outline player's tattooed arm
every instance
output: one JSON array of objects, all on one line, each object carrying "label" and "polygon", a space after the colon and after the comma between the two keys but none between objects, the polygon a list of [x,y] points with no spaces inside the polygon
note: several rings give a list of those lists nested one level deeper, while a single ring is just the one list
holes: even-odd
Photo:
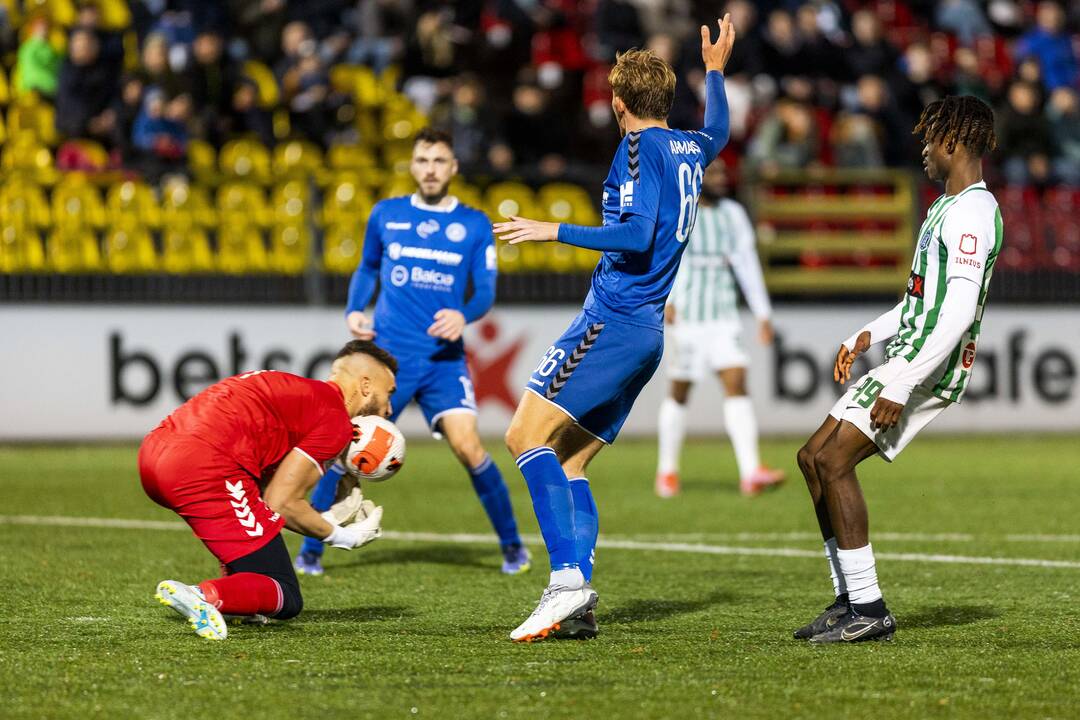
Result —
[{"label": "player's tattooed arm", "polygon": [[834,365],[834,381],[843,384],[849,381],[851,368],[857,357],[867,350],[871,346],[871,333],[864,329],[856,338],[850,350],[845,343],[840,345]]}]

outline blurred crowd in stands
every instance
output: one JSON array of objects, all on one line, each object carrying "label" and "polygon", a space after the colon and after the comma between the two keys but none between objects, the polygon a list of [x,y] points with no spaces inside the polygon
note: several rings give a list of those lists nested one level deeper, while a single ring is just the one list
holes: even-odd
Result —
[{"label": "blurred crowd in stands", "polygon": [[919,144],[910,132],[923,106],[947,93],[975,93],[996,108],[999,141],[994,166],[1009,183],[1080,185],[1080,3],[1013,0],[774,0],[715,2],[677,0],[130,0],[128,27],[105,27],[102,1],[75,1],[72,24],[60,27],[47,10],[51,0],[22,3],[20,18],[10,8],[21,3],[0,5],[0,48],[16,61],[12,75],[15,92],[34,92],[53,103],[59,138],[91,138],[110,152],[113,162],[154,176],[184,167],[188,143],[197,138],[219,147],[230,138],[253,135],[268,145],[299,136],[324,148],[343,143],[378,143],[378,138],[363,137],[353,97],[331,81],[335,66],[366,65],[377,73],[394,71],[397,86],[432,123],[450,129],[466,174],[540,182],[559,178],[596,183],[595,167],[606,165],[617,138],[605,76],[618,51],[633,47],[650,47],[674,64],[680,81],[670,124],[690,128],[701,124],[704,81],[697,28],[702,21],[730,11],[739,34],[726,79],[733,124],[728,160],[766,172],[788,168],[918,166]]}]

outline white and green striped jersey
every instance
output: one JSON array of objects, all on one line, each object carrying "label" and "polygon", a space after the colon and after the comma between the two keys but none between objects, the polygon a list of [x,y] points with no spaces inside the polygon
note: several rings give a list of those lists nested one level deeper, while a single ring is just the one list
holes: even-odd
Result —
[{"label": "white and green striped jersey", "polygon": [[687,323],[734,322],[738,320],[736,280],[755,317],[765,320],[772,313],[756,250],[753,227],[745,209],[734,200],[722,199],[715,205],[701,205],[671,293],[667,302],[675,307],[678,321]]},{"label": "white and green striped jersey", "polygon": [[975,282],[981,288],[975,314],[969,327],[952,353],[925,381],[935,395],[949,401],[959,401],[967,386],[974,360],[991,275],[1003,241],[1002,219],[998,203],[982,181],[953,196],[942,195],[932,204],[920,229],[897,334],[887,348],[887,357],[902,357],[909,361],[915,358],[937,325],[948,283],[957,278]]}]

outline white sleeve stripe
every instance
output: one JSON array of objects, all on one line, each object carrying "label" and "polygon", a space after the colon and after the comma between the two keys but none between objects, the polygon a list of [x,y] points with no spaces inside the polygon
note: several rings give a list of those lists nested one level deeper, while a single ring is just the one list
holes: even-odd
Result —
[{"label": "white sleeve stripe", "polygon": [[294,447],[293,450],[299,453],[309,460],[316,468],[320,473],[324,473],[324,469],[321,463],[317,462],[312,456],[300,448],[298,447]]}]

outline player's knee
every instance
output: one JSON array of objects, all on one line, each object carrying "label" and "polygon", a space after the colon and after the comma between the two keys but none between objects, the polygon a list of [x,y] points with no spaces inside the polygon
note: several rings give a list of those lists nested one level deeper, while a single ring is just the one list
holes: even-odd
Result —
[{"label": "player's knee", "polygon": [[808,444],[801,446],[797,453],[797,463],[809,482],[811,476],[815,471],[814,459],[815,453]]},{"label": "player's knee", "polygon": [[824,484],[828,484],[844,472],[846,463],[841,454],[834,449],[826,446],[813,455],[813,460],[814,466],[818,480]]},{"label": "player's knee", "polygon": [[273,617],[278,620],[285,620],[293,618],[299,615],[303,608],[303,598],[298,584],[279,581],[279,585],[282,592],[282,604],[280,609]]},{"label": "player's knee", "polygon": [[527,450],[531,449],[540,445],[542,443],[532,441],[531,435],[523,425],[514,421],[504,436],[505,443],[507,448],[513,457],[517,457]]}]

